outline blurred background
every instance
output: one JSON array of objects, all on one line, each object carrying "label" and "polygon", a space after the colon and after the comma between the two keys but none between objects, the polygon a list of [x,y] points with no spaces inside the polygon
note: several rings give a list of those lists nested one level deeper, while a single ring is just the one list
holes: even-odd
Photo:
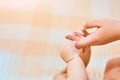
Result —
[{"label": "blurred background", "polygon": [[[53,76],[60,70],[65,67],[65,63],[63,62],[59,56],[59,45],[65,42],[65,38],[64,38],[66,34],[70,34],[74,31],[79,31],[84,23],[87,21],[94,19],[113,17],[119,18],[120,16],[120,0],[0,0],[0,80],[53,80]],[[108,60],[109,59],[116,56],[120,54],[120,41],[118,41],[102,46],[100,46],[92,47],[92,53],[90,62],[87,68],[88,73],[90,78],[90,80],[102,80],[105,65]]]}]

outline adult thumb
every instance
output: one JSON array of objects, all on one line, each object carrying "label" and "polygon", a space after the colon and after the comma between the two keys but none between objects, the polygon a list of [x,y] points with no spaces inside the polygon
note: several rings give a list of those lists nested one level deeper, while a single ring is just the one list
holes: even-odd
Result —
[{"label": "adult thumb", "polygon": [[91,40],[87,37],[83,37],[85,38],[81,38],[75,45],[75,47],[79,49],[82,48],[86,47],[87,46],[91,46]]},{"label": "adult thumb", "polygon": [[84,29],[94,28],[97,27],[101,27],[103,23],[103,20],[99,19],[100,20],[93,20],[86,22],[83,26]]},{"label": "adult thumb", "polygon": [[[102,36],[100,34],[100,30],[96,30],[96,31],[92,33],[87,36],[82,38],[75,44],[76,48],[81,49],[79,48],[83,48],[87,46],[91,46],[100,44],[100,40]],[[99,36],[98,37],[98,35],[99,35]]]}]

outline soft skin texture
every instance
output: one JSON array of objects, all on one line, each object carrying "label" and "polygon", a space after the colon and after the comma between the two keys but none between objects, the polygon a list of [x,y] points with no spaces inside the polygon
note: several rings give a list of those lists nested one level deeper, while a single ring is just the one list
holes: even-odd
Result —
[{"label": "soft skin texture", "polygon": [[[86,67],[88,65],[90,58],[91,54],[91,50],[89,46],[82,48],[79,49],[79,55],[82,59]],[[66,38],[68,37],[70,39],[68,40],[75,41],[75,45],[77,41],[78,42],[81,38],[83,38],[88,35],[90,34],[85,30],[81,30],[81,32],[80,33],[76,32],[72,32],[74,33],[71,35],[67,35]],[[88,54],[85,53],[90,53]]]},{"label": "soft skin texture", "polygon": [[120,57],[115,57],[117,58],[113,58],[108,61],[105,69],[104,76],[103,80],[120,80]]},{"label": "soft skin texture", "polygon": [[[90,59],[90,56],[91,56],[91,50],[90,47],[86,47],[86,48],[84,48],[84,51],[82,49],[76,49],[75,47],[72,47],[75,46],[75,43],[74,42],[68,42],[63,45],[62,50],[60,51],[60,55],[61,57],[66,63],[73,59],[74,57],[79,56],[82,60],[86,68],[88,64]],[[68,49],[69,49],[69,50]],[[84,52],[84,53],[83,53]]]},{"label": "soft skin texture", "polygon": [[[78,33],[74,32],[73,35],[74,35],[74,39],[72,39],[72,42],[67,42],[69,43],[64,44],[60,52],[60,55],[63,60],[67,63],[67,65],[65,69],[61,71],[57,74],[56,75],[54,78],[54,80],[88,80],[88,76],[85,68],[87,65],[89,61],[90,57],[91,51],[90,47],[87,47],[79,49],[76,48],[75,45],[76,42],[73,41],[80,39],[79,38],[85,37],[81,34],[83,33]],[[85,35],[85,34],[83,31],[84,35]]]},{"label": "soft skin texture", "polygon": [[[85,65],[79,55],[79,50],[75,48],[74,44],[75,46],[74,42],[72,43],[73,42],[69,43],[68,43],[64,45],[60,53],[60,54],[62,58],[67,64],[67,65],[66,69],[57,74],[54,78],[54,80],[88,80],[88,76],[85,68]],[[88,52],[87,50],[87,53],[86,52],[85,50],[85,52],[86,54],[90,54]]]},{"label": "soft skin texture", "polygon": [[[93,20],[86,23],[85,24],[82,30],[85,34],[87,28],[88,29],[93,28],[97,28],[94,32],[90,33],[87,33],[87,35],[81,34],[85,37],[78,37],[77,40],[74,34],[72,35],[67,35],[66,38],[70,40],[76,41],[76,44],[75,45],[77,49],[84,49],[82,50],[83,52],[86,46],[101,45],[109,43],[120,39],[120,19],[112,19],[108,18],[110,19],[105,19]],[[119,73],[120,75],[120,57],[116,58],[109,60],[107,64],[105,69],[104,76],[103,80],[119,80],[120,76]],[[78,32],[75,32],[75,34],[78,34]]]},{"label": "soft skin texture", "polygon": [[[86,29],[97,28],[94,32],[90,33],[89,32],[89,36],[88,34],[87,36],[80,39],[79,40],[78,42],[77,40],[76,47],[79,48],[88,46],[101,45],[106,44],[120,39],[120,19],[116,19],[108,18],[107,19],[103,19],[93,20],[86,22],[83,26],[84,31]],[[71,40],[72,38],[73,40],[74,36],[71,36],[67,35],[66,38]]]}]

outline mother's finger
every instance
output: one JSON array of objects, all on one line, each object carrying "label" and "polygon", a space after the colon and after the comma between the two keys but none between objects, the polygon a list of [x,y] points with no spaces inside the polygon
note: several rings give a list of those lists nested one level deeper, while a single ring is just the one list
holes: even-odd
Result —
[{"label": "mother's finger", "polygon": [[72,35],[66,35],[66,37],[64,38],[74,41],[79,41],[79,37]]}]

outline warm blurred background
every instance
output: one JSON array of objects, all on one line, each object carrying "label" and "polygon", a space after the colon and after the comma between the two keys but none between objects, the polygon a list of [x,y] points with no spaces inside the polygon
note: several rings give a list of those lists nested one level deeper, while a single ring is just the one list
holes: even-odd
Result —
[{"label": "warm blurred background", "polygon": [[[119,18],[120,16],[120,0],[0,0],[0,80],[53,80],[53,75],[54,77],[55,73],[65,67],[65,63],[60,59],[59,54],[58,48],[60,44],[61,44],[65,41],[64,37],[65,35],[74,31],[79,31],[83,24],[87,21],[92,19],[96,19],[110,17],[115,17]],[[92,47],[92,55],[90,63],[87,68],[90,79],[91,80],[102,80],[105,65],[107,60],[112,57],[119,55],[120,51],[120,42],[118,41],[102,46]]]}]

